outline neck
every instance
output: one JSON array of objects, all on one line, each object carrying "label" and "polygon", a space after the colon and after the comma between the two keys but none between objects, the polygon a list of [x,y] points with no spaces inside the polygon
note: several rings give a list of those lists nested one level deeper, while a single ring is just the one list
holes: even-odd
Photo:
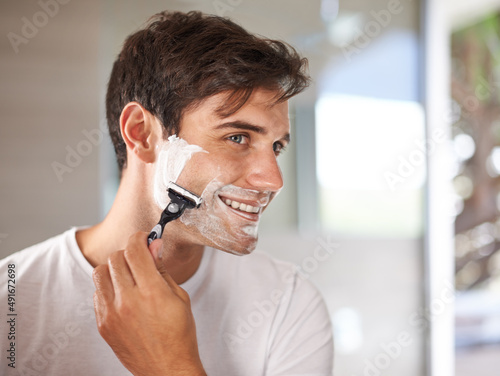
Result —
[{"label": "neck", "polygon": [[[140,197],[151,197],[146,190],[147,185],[142,182],[147,181],[145,176],[129,176],[134,172],[129,170],[123,177],[112,207],[105,219],[96,225],[76,232],[76,240],[84,256],[93,267],[107,263],[107,259],[113,252],[125,249],[130,236],[138,231],[149,232],[159,219],[161,211],[157,207],[145,204],[146,200],[141,200]],[[176,283],[180,284],[186,281],[195,273],[199,266],[203,252],[203,246],[182,240],[182,237],[166,228],[163,239],[168,238],[164,243],[162,252],[161,265],[171,276]]]}]

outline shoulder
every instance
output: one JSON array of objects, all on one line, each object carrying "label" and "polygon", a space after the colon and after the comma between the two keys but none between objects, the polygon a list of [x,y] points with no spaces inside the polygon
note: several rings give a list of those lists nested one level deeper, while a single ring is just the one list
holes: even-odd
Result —
[{"label": "shoulder", "polygon": [[[256,252],[252,255],[242,257],[240,262],[252,273],[253,281],[248,281],[252,286],[261,285],[265,289],[274,286],[267,299],[258,302],[257,308],[261,310],[265,307],[274,307],[274,312],[271,316],[273,322],[268,341],[268,360],[267,369],[270,374],[283,375],[289,375],[294,374],[322,376],[331,374],[333,365],[333,331],[329,312],[322,295],[315,285],[311,282],[307,273],[301,273],[300,268],[294,264],[276,259],[262,252]],[[239,274],[249,276],[244,272]],[[249,315],[247,321],[251,324]]]},{"label": "shoulder", "polygon": [[[320,292],[309,279],[295,264],[277,259],[263,252],[257,251],[245,256],[236,256],[218,251],[214,251],[212,277],[218,280],[217,293],[224,296],[224,310],[234,309],[232,316],[237,318],[233,327],[229,327],[224,333],[237,334],[228,338],[228,347],[232,353],[240,351],[248,353],[248,341],[255,340],[254,348],[265,348],[268,374],[281,375],[290,374],[324,375],[331,374],[333,346],[331,322],[327,307]],[[264,346],[258,341],[265,341]]]},{"label": "shoulder", "polygon": [[10,265],[14,265],[18,272],[17,274],[18,278],[26,275],[30,275],[34,270],[38,271],[43,270],[48,273],[47,268],[54,264],[54,262],[62,261],[61,254],[65,255],[70,247],[71,241],[74,237],[76,229],[73,228],[63,233],[48,239],[40,243],[31,246],[20,251],[14,253],[0,260],[0,271],[7,268]]}]

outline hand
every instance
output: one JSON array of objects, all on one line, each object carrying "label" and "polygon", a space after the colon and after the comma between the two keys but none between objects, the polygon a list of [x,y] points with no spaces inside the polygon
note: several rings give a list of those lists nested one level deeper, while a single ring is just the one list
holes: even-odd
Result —
[{"label": "hand", "polygon": [[[154,260],[147,246],[147,233],[140,232],[131,236],[125,250],[115,252],[109,257],[107,265],[99,265],[94,269],[93,278],[96,289],[94,296],[94,304],[97,324],[99,332],[113,350],[118,358],[126,368],[136,376],[171,375],[205,375],[198,351],[195,324],[191,309],[189,295],[166,273],[160,274],[156,268]],[[162,240],[155,240],[151,245],[151,252],[157,255]]]}]

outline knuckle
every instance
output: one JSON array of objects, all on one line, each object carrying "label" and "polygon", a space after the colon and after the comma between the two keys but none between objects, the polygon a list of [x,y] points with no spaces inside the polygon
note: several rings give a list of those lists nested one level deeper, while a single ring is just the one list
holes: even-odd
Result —
[{"label": "knuckle", "polygon": [[142,240],[143,234],[142,232],[138,232],[133,234],[129,237],[128,243],[130,244],[134,244],[140,242]]},{"label": "knuckle", "polygon": [[159,292],[156,288],[152,288],[150,289],[146,289],[143,291],[142,292],[142,297],[144,301],[152,301],[158,298]]},{"label": "knuckle", "polygon": [[103,318],[99,318],[95,321],[97,322],[97,326],[98,330],[101,335],[105,334],[107,331],[107,326]]},{"label": "knuckle", "polygon": [[102,265],[102,264],[97,266],[93,269],[92,276],[94,279],[99,278],[105,273],[108,267],[107,265]]},{"label": "knuckle", "polygon": [[133,234],[129,237],[126,249],[130,249],[130,248],[134,249],[139,248],[147,248],[147,244],[146,235],[148,233],[142,232],[138,232],[134,234]]},{"label": "knuckle", "polygon": [[119,299],[116,304],[116,311],[118,316],[121,317],[126,318],[130,316],[133,310],[128,301],[123,299]]},{"label": "knuckle", "polygon": [[190,305],[190,297],[188,293],[183,289],[180,287],[179,286],[178,293],[179,297],[187,304]]},{"label": "knuckle", "polygon": [[100,334],[104,339],[108,338],[112,335],[113,331],[114,330],[110,327],[110,323],[108,321],[102,320],[97,320],[97,327],[98,331]]},{"label": "knuckle", "polygon": [[107,309],[102,310],[104,311],[96,313],[96,318],[97,328],[100,334],[106,339],[107,335],[113,332],[113,325],[114,319],[109,310]]},{"label": "knuckle", "polygon": [[138,254],[132,250],[132,246],[131,248],[129,243],[129,245],[126,249],[125,249],[123,254],[124,258],[128,261],[132,261],[137,259],[136,255]]},{"label": "knuckle", "polygon": [[97,289],[101,288],[102,283],[101,283],[106,277],[109,273],[109,270],[108,265],[100,265],[94,269],[92,274],[92,278]]},{"label": "knuckle", "polygon": [[108,256],[108,264],[112,265],[116,265],[118,261],[122,258],[123,258],[124,252],[125,251],[122,250],[114,252]]}]

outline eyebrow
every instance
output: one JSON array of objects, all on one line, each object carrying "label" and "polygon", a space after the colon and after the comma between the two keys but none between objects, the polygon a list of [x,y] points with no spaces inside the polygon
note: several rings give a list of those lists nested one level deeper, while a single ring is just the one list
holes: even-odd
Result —
[{"label": "eyebrow", "polygon": [[[230,121],[232,122],[227,122],[217,125],[214,129],[226,129],[228,128],[251,131],[260,134],[265,135],[269,132],[266,129],[260,126],[245,122],[241,121]],[[290,133],[286,133],[281,139],[287,142],[290,142]]]}]

